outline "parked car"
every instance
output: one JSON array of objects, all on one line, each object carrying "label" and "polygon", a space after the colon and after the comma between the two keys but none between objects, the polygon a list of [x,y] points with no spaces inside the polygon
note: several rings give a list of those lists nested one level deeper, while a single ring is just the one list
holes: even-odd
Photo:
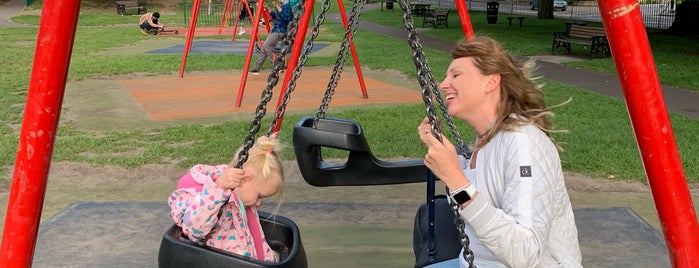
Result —
[{"label": "parked car", "polygon": [[[567,8],[567,1],[563,0],[554,0],[553,3],[554,10],[559,9],[564,12]],[[536,0],[530,0],[529,3],[531,10],[533,10],[537,9],[538,5],[538,1]]]}]

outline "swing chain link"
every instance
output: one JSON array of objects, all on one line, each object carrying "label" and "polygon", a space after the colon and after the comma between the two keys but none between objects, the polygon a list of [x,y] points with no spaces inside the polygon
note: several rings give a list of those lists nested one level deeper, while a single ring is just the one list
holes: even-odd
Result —
[{"label": "swing chain link", "polygon": [[403,20],[404,18],[404,24],[409,33],[409,44],[413,50],[413,56],[412,58],[415,65],[418,76],[418,81],[422,90],[422,97],[426,107],[427,117],[430,123],[432,134],[441,141],[441,127],[438,121],[431,99],[431,91],[427,89],[429,86],[425,76],[425,72],[430,72],[430,71],[425,59],[422,47],[417,36],[416,29],[415,31],[412,15],[406,1],[402,0],[398,3],[404,11]]},{"label": "swing chain link", "polygon": [[465,260],[469,263],[469,268],[474,268],[476,267],[473,263],[475,257],[472,251],[468,246],[470,244],[470,240],[468,236],[465,232],[465,223],[463,219],[458,212],[459,208],[459,204],[452,201],[451,195],[448,189],[445,189],[449,196],[449,203],[453,213],[454,213],[454,222],[459,232],[460,243],[464,246],[464,251],[463,256]]},{"label": "swing chain link", "polygon": [[[418,75],[418,81],[422,89],[422,96],[426,106],[427,117],[430,123],[433,135],[441,141],[442,140],[440,128],[432,101],[432,94],[434,94],[444,114],[445,119],[462,151],[461,153],[468,151],[449,116],[446,113],[446,107],[441,99],[440,95],[430,69],[415,29],[411,12],[408,4],[406,0],[400,0],[398,3],[404,11],[403,17],[405,26],[409,33],[409,43],[413,50],[413,62],[415,63]],[[454,221],[459,234],[459,238],[463,248],[463,257],[468,263],[470,268],[475,268],[473,251],[469,248],[470,240],[464,230],[465,222],[458,212],[459,208],[458,204],[452,204],[451,209],[454,214]]]},{"label": "swing chain link", "polygon": [[[287,30],[281,41],[282,42],[281,51],[277,55],[273,72],[278,74],[283,69],[286,67],[285,55],[288,53],[295,42],[295,37],[298,29],[297,25],[304,11],[305,4],[305,0],[300,0],[294,8],[292,21],[287,26]],[[293,79],[289,83],[290,86],[287,86],[287,90],[282,97],[281,102],[275,113],[274,117],[267,132],[267,136],[271,135],[273,131],[277,129],[280,120],[283,116],[285,112],[285,108],[289,101],[291,92],[295,89],[295,80],[301,75],[299,70],[299,75],[295,75]],[[294,74],[301,68],[297,65],[294,70]]]},{"label": "swing chain link", "polygon": [[[434,117],[434,110],[429,108],[434,106],[431,101],[430,91],[434,95],[439,107],[442,112],[442,116],[450,130],[450,131],[456,142],[456,147],[459,154],[470,156],[471,152],[459,133],[451,117],[447,113],[448,110],[442,98],[437,85],[428,64],[413,23],[412,14],[408,20],[409,9],[407,4],[401,6],[405,11],[404,16],[405,26],[409,33],[409,40],[413,49],[413,60],[418,70],[418,80],[423,89],[427,88],[429,92],[423,93],[423,99],[428,106],[428,118],[432,126],[437,123],[437,118],[430,118],[430,109],[432,114]],[[437,131],[441,132],[439,127],[433,127],[433,134]],[[439,134],[434,135],[439,138]]]},{"label": "swing chain link", "polygon": [[[300,76],[302,72],[302,68],[305,64],[308,58],[308,56],[312,51],[315,39],[319,36],[320,28],[325,19],[325,15],[329,9],[330,5],[330,0],[323,0],[321,11],[316,18],[316,23],[314,26],[308,39],[304,45],[304,50],[301,54],[297,64],[292,75],[292,77],[287,86],[287,89],[285,93],[282,97],[281,102],[276,112],[277,115],[283,115],[285,108],[289,101],[291,92],[295,89],[297,80]],[[297,5],[297,11],[299,8],[298,6],[304,5],[305,0],[301,0]],[[269,132],[273,131],[277,124],[273,124],[275,127],[270,127]],[[294,16],[300,16],[301,12],[297,12]]]},{"label": "swing chain link", "polygon": [[[282,39],[282,50],[278,53],[273,70],[268,77],[268,82],[266,88],[261,92],[261,102],[257,105],[254,117],[250,124],[248,135],[245,137],[242,148],[239,153],[235,167],[240,169],[247,160],[249,150],[254,143],[254,137],[259,130],[261,125],[261,119],[265,116],[267,103],[271,100],[273,93],[273,88],[278,84],[280,71],[284,65],[284,56],[288,51],[293,42],[300,16],[303,12],[303,3],[306,0],[301,0],[297,7],[298,12],[295,12],[292,20],[289,24],[286,33]],[[279,119],[283,116],[284,111],[283,107],[280,107],[274,117],[266,135],[270,136],[278,124]],[[285,96],[288,103],[288,97],[289,91]]]},{"label": "swing chain link", "polygon": [[317,128],[318,123],[320,118],[325,118],[325,114],[329,106],[331,100],[339,81],[342,72],[343,72],[350,46],[357,29],[365,1],[359,0],[355,0],[353,6],[348,24],[334,68],[321,104],[312,125],[313,128]]}]

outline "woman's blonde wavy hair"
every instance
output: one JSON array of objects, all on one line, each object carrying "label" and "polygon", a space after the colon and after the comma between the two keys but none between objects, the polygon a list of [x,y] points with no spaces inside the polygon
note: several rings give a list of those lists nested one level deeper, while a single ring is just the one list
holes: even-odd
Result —
[{"label": "woman's blonde wavy hair", "polygon": [[533,82],[532,74],[535,68],[535,62],[531,59],[522,64],[513,59],[497,41],[487,36],[478,36],[468,40],[463,39],[458,42],[451,53],[453,59],[471,57],[476,67],[485,75],[500,74],[501,93],[499,105],[496,112],[496,118],[490,129],[472,149],[476,150],[486,144],[501,130],[513,130],[519,126],[527,124],[533,124],[550,136],[550,133],[560,131],[553,131],[553,123],[549,118],[555,116],[546,106],[541,88]]}]

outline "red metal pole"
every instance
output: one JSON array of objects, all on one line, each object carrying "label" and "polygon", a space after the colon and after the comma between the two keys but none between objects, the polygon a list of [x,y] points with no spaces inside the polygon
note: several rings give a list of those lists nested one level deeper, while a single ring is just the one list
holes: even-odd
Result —
[{"label": "red metal pole", "polygon": [[[354,63],[355,71],[356,71],[362,93],[363,98],[367,99],[368,96],[365,83],[363,77],[361,67],[359,63],[353,39],[350,43],[350,48],[352,55]],[[346,12],[342,0],[338,0],[338,6],[345,29],[349,27],[348,21],[346,16]],[[347,38],[351,38],[351,35]]]},{"label": "red metal pole", "polygon": [[671,260],[674,267],[699,267],[699,227],[691,197],[661,88],[639,6],[638,0],[608,0],[598,2],[600,11],[609,39],[612,52],[621,83],[631,121],[659,216]]},{"label": "red metal pole", "polygon": [[191,48],[191,45],[195,30],[197,21],[200,4],[201,0],[194,0],[192,7],[192,12],[188,29],[185,46],[183,52],[179,74],[179,77],[182,78],[184,71],[188,54]]},{"label": "red metal pole", "polygon": [[44,199],[46,185],[65,86],[71,55],[80,6],[80,0],[65,0],[63,1],[44,1],[35,52],[35,56],[29,83],[25,112],[20,133],[18,149],[8,203],[1,247],[0,267],[31,267]]},{"label": "red metal pole", "polygon": [[240,81],[238,94],[236,98],[235,107],[239,107],[241,106],[248,75],[248,71],[253,54],[256,38],[253,37],[258,37],[259,27],[259,22],[261,15],[263,11],[264,4],[264,0],[257,0],[257,9],[253,23],[253,27],[251,35],[249,42],[248,50],[243,70]]},{"label": "red metal pole", "polygon": [[[305,42],[305,38],[312,14],[315,1],[313,0],[305,0],[304,12],[297,25],[297,29],[294,43],[291,49],[291,53],[289,59],[282,86],[277,103],[277,110],[282,105],[284,101],[283,97],[287,91],[289,82],[293,76],[293,72],[297,65]],[[278,123],[273,131],[274,132],[278,132],[282,125],[283,119],[283,115],[278,118]]]},{"label": "red metal pole", "polygon": [[470,39],[474,37],[474,33],[471,22],[468,12],[468,9],[466,5],[466,1],[461,1],[455,0],[455,5],[459,14],[459,16],[464,34],[465,39]]}]

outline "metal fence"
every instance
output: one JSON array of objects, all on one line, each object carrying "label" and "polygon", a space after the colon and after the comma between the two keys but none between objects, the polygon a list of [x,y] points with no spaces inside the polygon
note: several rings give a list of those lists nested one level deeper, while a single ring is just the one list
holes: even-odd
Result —
[{"label": "metal fence", "polygon": [[[674,0],[660,0],[653,4],[647,4],[641,3],[640,5],[645,27],[651,29],[668,29],[674,20],[676,4]],[[564,18],[577,21],[598,22],[602,22],[597,3],[597,1],[569,1],[568,8],[564,11],[555,10],[553,15],[557,18]],[[499,3],[498,12],[504,14],[518,14],[532,16],[537,16],[537,10],[532,10],[530,4],[530,0],[514,0],[510,1],[495,1]],[[477,0],[465,0],[469,10],[486,11],[486,3],[491,1]],[[453,1],[445,0],[423,0],[421,1],[442,7],[456,9],[455,5]]]},{"label": "metal fence", "polygon": [[[669,28],[674,20],[676,6],[673,0],[660,0],[653,4],[640,4],[645,27],[651,29],[659,29],[664,30]],[[565,11],[556,10],[553,15],[557,18],[563,18],[571,20],[591,22],[602,22],[597,3],[597,1],[573,1]],[[214,2],[210,4],[206,3],[201,3],[198,16],[197,25],[220,25],[224,6],[223,2]],[[531,9],[529,0],[513,0],[511,1],[497,1],[499,4],[498,12],[502,14],[518,14],[530,16],[537,16],[537,10]],[[465,0],[467,5],[468,10],[481,11],[486,11],[486,4],[491,1],[479,0]],[[456,8],[454,1],[446,0],[417,0],[420,2],[428,3],[445,8]],[[182,7],[185,24],[189,24],[192,8],[192,4],[182,3]],[[228,24],[234,21],[236,15],[234,11]],[[238,10],[236,6],[233,10]]]},{"label": "metal fence", "polygon": [[[221,25],[221,19],[223,16],[224,6],[224,2],[219,2],[205,3],[206,1],[202,1],[200,5],[199,10],[197,17],[197,25],[202,26],[209,26],[213,25],[217,26]],[[181,3],[182,7],[184,23],[189,26],[193,4],[191,3]],[[233,9],[232,15],[230,19],[226,24],[230,24],[235,21],[235,17],[239,15],[235,12],[238,8],[237,4]],[[253,5],[251,5],[251,10],[253,9]]]}]

